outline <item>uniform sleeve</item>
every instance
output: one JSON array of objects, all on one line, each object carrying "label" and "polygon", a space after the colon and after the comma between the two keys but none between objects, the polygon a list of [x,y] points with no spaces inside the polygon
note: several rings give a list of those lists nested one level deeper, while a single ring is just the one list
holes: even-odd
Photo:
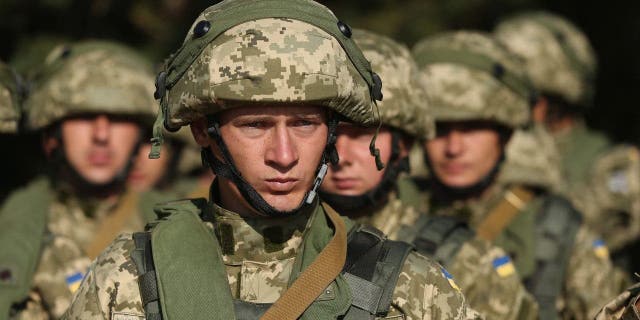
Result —
[{"label": "uniform sleeve", "polygon": [[611,301],[615,297],[628,285],[626,278],[620,270],[614,267],[609,257],[608,251],[604,243],[587,228],[583,226],[577,233],[565,280],[563,296],[560,304],[564,318],[581,319],[592,319],[607,301]]},{"label": "uniform sleeve", "polygon": [[137,281],[137,270],[135,264],[131,259],[131,253],[135,247],[130,234],[125,234],[120,236],[95,260],[77,292],[69,308],[62,319],[75,320],[144,319],[144,314]]},{"label": "uniform sleeve", "polygon": [[393,295],[392,310],[389,317],[402,314],[408,319],[436,320],[441,319],[483,319],[477,312],[469,308],[462,293],[448,272],[437,263],[417,253],[413,252],[408,256],[402,269]]},{"label": "uniform sleeve", "polygon": [[511,259],[503,249],[492,245],[487,241],[479,239],[472,239],[464,244],[448,267],[449,270],[462,290],[470,306],[488,319],[504,320],[517,319],[529,319],[533,320],[538,318],[538,306],[533,297],[526,290],[519,276]]}]

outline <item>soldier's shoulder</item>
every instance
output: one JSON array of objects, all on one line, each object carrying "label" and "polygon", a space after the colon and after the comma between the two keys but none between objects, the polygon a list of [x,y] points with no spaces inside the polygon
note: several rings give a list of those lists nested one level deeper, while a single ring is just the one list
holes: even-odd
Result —
[{"label": "soldier's shoulder", "polygon": [[417,252],[410,252],[402,267],[394,293],[394,304],[411,314],[413,318],[456,319],[476,318],[477,314],[469,308],[459,288],[455,283],[452,275],[437,262]]}]

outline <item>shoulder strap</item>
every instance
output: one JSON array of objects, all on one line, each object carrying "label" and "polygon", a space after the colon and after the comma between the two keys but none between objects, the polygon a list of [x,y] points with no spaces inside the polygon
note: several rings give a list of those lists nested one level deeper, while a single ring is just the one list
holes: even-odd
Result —
[{"label": "shoulder strap", "polygon": [[139,194],[130,190],[123,194],[116,209],[107,216],[102,222],[91,243],[88,244],[85,248],[85,254],[92,260],[96,258],[116,237],[121,232],[127,221],[130,217],[137,213],[138,206]]},{"label": "shoulder strap", "polygon": [[[205,199],[191,199],[167,203],[156,207],[159,220],[148,225],[148,232],[134,234],[136,249],[132,254],[132,258],[136,264],[139,274],[138,281],[147,319],[155,320],[162,319],[200,319],[204,313],[214,315],[220,319],[235,319],[233,301],[228,285],[219,286],[228,282],[219,245],[216,238],[201,222],[200,216],[205,217],[208,213]],[[184,272],[184,261],[189,261],[189,272]],[[194,301],[197,301],[197,308],[194,308]]]},{"label": "shoulder strap", "polygon": [[519,212],[532,200],[534,196],[533,192],[521,186],[515,186],[506,191],[502,200],[497,204],[483,221],[479,225],[476,230],[479,238],[493,242],[496,238],[517,214]]},{"label": "shoulder strap", "polygon": [[352,306],[344,317],[345,320],[356,319],[374,319],[378,316],[386,315],[390,308],[393,294],[400,272],[408,254],[412,251],[413,247],[407,243],[389,240],[378,230],[369,226],[359,225],[350,232],[347,253],[347,261],[343,269],[343,274],[352,291]]},{"label": "shoulder strap", "polygon": [[541,210],[537,216],[536,233],[536,263],[537,267],[535,273],[525,281],[526,286],[540,304],[540,319],[558,319],[555,305],[556,300],[561,291],[566,273],[566,269],[577,232],[582,222],[581,214],[565,199],[561,197],[550,195],[545,198]]},{"label": "shoulder strap", "polygon": [[464,243],[474,237],[475,233],[466,223],[452,217],[440,216],[430,216],[422,215],[416,223],[420,228],[413,242],[418,252],[433,258],[446,267],[451,263]]},{"label": "shoulder strap", "polygon": [[35,273],[40,256],[45,232],[48,209],[52,201],[52,193],[47,180],[43,178],[35,181],[22,190],[17,191],[8,197],[0,210],[0,243],[5,244],[0,246],[0,318],[8,317],[10,308],[15,304],[22,302],[27,296],[31,286],[33,275]]}]

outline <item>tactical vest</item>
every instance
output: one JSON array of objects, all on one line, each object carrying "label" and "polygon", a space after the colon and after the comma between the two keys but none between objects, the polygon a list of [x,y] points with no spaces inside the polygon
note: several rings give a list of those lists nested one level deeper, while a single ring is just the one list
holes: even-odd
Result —
[{"label": "tactical vest", "polygon": [[[204,314],[216,315],[218,319],[258,319],[272,306],[268,303],[252,303],[231,298],[225,266],[221,259],[221,248],[213,232],[206,228],[203,221],[214,223],[211,208],[203,198],[172,202],[160,209],[155,209],[159,219],[147,226],[147,231],[133,234],[135,249],[132,253],[132,259],[136,263],[140,293],[147,320],[172,319],[198,319]],[[357,224],[349,230],[346,261],[341,273],[351,289],[351,305],[342,319],[374,319],[389,312],[395,287],[405,259],[413,248],[404,242],[389,240],[375,228]],[[202,254],[214,251],[216,255]]]},{"label": "tactical vest", "polygon": [[23,189],[12,194],[6,201],[0,211],[0,263],[0,318],[5,318],[9,316],[10,310],[14,309],[18,310],[23,309],[31,286],[32,280],[38,264],[45,237],[47,210],[52,200],[52,193],[47,179],[38,179]]}]

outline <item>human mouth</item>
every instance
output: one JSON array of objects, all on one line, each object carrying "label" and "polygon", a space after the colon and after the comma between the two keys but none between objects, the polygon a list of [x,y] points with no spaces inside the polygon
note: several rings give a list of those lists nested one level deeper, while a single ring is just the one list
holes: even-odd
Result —
[{"label": "human mouth", "polygon": [[347,190],[352,189],[356,187],[358,183],[358,179],[352,178],[333,178],[331,179],[336,188],[340,190]]},{"label": "human mouth", "polygon": [[458,174],[463,173],[467,166],[463,164],[457,163],[453,164],[446,164],[442,166],[442,169],[448,174]]},{"label": "human mouth", "polygon": [[270,191],[275,192],[285,192],[290,191],[294,188],[298,181],[298,179],[292,178],[268,178],[270,179],[265,179],[266,185]]},{"label": "human mouth", "polygon": [[109,152],[103,151],[92,151],[94,152],[90,152],[88,156],[88,160],[91,165],[97,166],[101,166],[108,165],[111,161],[111,156]]}]

